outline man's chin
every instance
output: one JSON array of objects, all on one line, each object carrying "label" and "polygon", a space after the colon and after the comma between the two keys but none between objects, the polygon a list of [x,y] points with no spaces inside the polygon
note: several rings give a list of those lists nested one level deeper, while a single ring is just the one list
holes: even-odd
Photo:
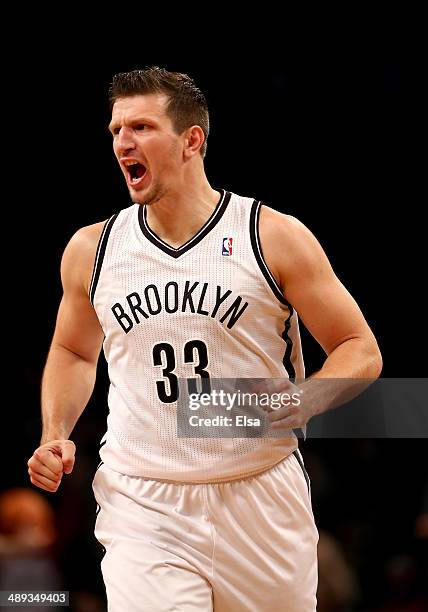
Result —
[{"label": "man's chin", "polygon": [[146,201],[151,198],[150,197],[150,193],[148,193],[147,189],[136,190],[132,188],[129,188],[129,191],[130,197],[133,203],[142,204],[146,204]]},{"label": "man's chin", "polygon": [[154,204],[162,198],[166,193],[164,189],[157,185],[153,185],[151,189],[142,189],[138,191],[130,190],[130,193],[132,201],[137,204],[149,206]]}]

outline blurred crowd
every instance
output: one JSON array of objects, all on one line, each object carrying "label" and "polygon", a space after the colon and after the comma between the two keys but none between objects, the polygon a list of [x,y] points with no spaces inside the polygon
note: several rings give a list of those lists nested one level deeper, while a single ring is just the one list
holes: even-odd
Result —
[{"label": "blurred crowd", "polygon": [[[300,445],[310,477],[313,508],[320,534],[318,612],[376,611],[381,612],[426,612],[428,599],[428,478],[424,440],[357,440],[309,440]],[[96,444],[97,430],[85,425],[78,428],[75,438],[78,446],[78,458],[73,474],[63,479],[60,491],[55,496],[42,492],[23,482],[21,486],[7,488],[0,496],[0,590],[66,590],[70,592],[70,609],[74,612],[100,612],[106,610],[105,596],[100,567],[102,551],[93,534],[96,505],[92,495],[91,484],[97,461]]]}]

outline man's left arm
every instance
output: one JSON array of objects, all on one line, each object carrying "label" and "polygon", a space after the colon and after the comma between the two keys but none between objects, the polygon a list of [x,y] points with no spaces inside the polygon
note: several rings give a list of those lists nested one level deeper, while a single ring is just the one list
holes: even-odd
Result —
[{"label": "man's left arm", "polygon": [[[336,276],[320,244],[309,230],[296,219],[263,207],[260,220],[260,236],[265,260],[281,287],[287,300],[293,307],[308,330],[325,351],[327,357],[321,369],[299,386],[303,391],[301,413],[289,414],[290,420],[281,424],[291,427],[301,427],[314,415],[321,413],[350,399],[359,393],[381,374],[382,359],[377,342],[360,309],[354,299]],[[282,409],[270,417],[274,420],[281,418]],[[330,384],[317,384],[318,379],[330,379]]]}]

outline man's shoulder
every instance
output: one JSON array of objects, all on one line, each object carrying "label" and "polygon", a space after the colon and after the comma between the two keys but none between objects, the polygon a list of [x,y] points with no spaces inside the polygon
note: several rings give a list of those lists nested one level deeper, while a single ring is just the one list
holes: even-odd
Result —
[{"label": "man's shoulder", "polygon": [[263,203],[260,210],[259,232],[267,237],[274,242],[283,243],[281,244],[299,242],[312,233],[307,228],[299,219],[291,215],[280,212]]},{"label": "man's shoulder", "polygon": [[285,286],[288,276],[298,270],[301,275],[313,275],[317,268],[320,257],[325,256],[322,248],[315,236],[300,220],[293,216],[279,212],[265,205],[261,208],[259,228],[261,247],[267,264],[281,286]]},{"label": "man's shoulder", "polygon": [[81,248],[92,248],[94,245],[97,246],[104,228],[109,219],[105,219],[105,220],[79,228],[70,239],[70,243],[72,243]]},{"label": "man's shoulder", "polygon": [[64,251],[61,264],[61,273],[63,280],[69,276],[81,279],[87,289],[89,285],[95,260],[99,242],[105,226],[108,220],[104,220],[87,226],[82,227],[75,232],[69,241]]}]

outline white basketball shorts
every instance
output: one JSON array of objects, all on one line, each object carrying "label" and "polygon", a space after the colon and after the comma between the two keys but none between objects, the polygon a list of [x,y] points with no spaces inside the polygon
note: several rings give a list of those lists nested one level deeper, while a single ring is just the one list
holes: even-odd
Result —
[{"label": "white basketball shorts", "polygon": [[186,484],[165,482],[123,475],[101,464],[95,475],[92,487],[99,507],[94,534],[106,551],[101,564],[110,612],[312,612],[316,610],[318,532],[314,521],[310,496],[310,485],[298,449],[271,469],[248,479],[212,484]]}]

